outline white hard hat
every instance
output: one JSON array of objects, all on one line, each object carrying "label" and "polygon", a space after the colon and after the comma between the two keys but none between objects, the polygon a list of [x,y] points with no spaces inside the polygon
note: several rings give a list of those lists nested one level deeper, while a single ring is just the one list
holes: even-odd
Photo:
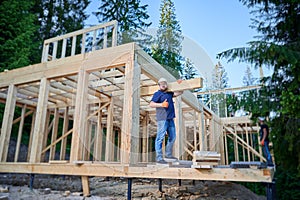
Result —
[{"label": "white hard hat", "polygon": [[265,119],[265,117],[258,117],[259,121],[264,121]]},{"label": "white hard hat", "polygon": [[167,80],[164,78],[160,78],[158,81],[158,83],[165,82],[167,83]]}]

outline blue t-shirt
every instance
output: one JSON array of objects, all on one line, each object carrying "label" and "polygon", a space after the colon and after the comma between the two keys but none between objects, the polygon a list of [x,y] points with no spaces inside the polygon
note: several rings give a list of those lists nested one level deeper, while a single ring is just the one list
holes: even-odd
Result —
[{"label": "blue t-shirt", "polygon": [[159,91],[155,92],[151,100],[152,101],[156,103],[161,103],[165,101],[166,98],[169,104],[168,108],[156,108],[156,117],[157,121],[165,120],[170,119],[176,118],[175,117],[175,113],[174,108],[173,97],[174,93],[172,92],[162,92],[161,90],[157,90]]}]

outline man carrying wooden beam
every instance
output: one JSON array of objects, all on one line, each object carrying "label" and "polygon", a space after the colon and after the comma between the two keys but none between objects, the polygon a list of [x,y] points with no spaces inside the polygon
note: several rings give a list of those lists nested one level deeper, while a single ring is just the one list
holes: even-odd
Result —
[{"label": "man carrying wooden beam", "polygon": [[[167,164],[167,161],[174,161],[179,160],[172,155],[173,147],[176,137],[175,125],[174,120],[175,116],[175,112],[173,100],[173,97],[177,97],[183,93],[183,91],[179,91],[171,92],[168,91],[168,86],[166,78],[160,78],[158,82],[159,90],[155,92],[152,98],[149,106],[156,109],[157,129],[157,133],[155,143],[156,158],[156,162],[160,164]],[[165,137],[166,133],[168,133],[168,139],[165,152],[165,159],[163,159],[162,144]],[[183,81],[178,79],[177,83],[181,83]]]}]

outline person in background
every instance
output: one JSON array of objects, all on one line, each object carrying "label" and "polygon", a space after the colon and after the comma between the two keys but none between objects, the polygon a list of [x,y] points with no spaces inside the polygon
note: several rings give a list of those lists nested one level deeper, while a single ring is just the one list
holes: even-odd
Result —
[{"label": "person in background", "polygon": [[[168,84],[166,78],[160,78],[158,82],[159,90],[155,92],[152,98],[150,103],[150,107],[156,108],[157,132],[155,143],[156,158],[156,162],[160,164],[167,164],[167,161],[174,161],[179,160],[172,155],[173,147],[176,137],[176,133],[174,121],[175,116],[175,112],[173,100],[173,97],[177,97],[183,93],[183,91],[168,92]],[[167,133],[168,135],[168,139],[165,151],[165,159],[163,158],[162,145],[164,139]],[[176,80],[180,84],[183,80]]]},{"label": "person in background", "polygon": [[272,157],[270,153],[269,146],[269,128],[267,124],[265,124],[265,118],[263,117],[259,117],[260,131],[260,144],[262,147],[263,153],[267,161],[267,165],[270,166],[274,166],[272,159]]}]

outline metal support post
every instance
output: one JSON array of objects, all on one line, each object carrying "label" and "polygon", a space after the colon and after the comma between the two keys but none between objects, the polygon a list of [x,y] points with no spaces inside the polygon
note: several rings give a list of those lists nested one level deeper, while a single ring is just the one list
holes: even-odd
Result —
[{"label": "metal support post", "polygon": [[272,183],[266,183],[266,192],[267,200],[274,200],[278,199],[276,197],[276,193],[275,180],[273,180]]},{"label": "metal support post", "polygon": [[131,200],[131,196],[132,184],[132,178],[128,178],[128,185],[127,198],[129,200]]},{"label": "metal support post", "polygon": [[162,192],[162,179],[160,178],[158,179],[159,191]]},{"label": "metal support post", "polygon": [[30,181],[29,186],[31,191],[33,189],[34,179],[35,174],[34,176],[34,174],[30,174]]}]

